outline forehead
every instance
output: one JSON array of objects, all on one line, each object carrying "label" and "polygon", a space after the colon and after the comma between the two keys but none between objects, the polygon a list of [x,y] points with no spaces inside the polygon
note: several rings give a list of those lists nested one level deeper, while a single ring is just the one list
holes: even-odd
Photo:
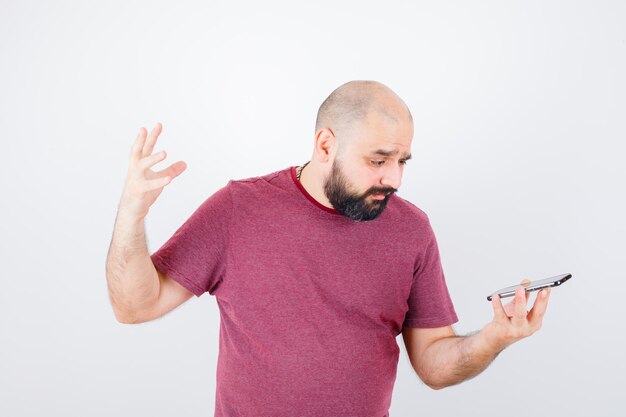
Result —
[{"label": "forehead", "polygon": [[406,118],[393,118],[383,114],[373,113],[356,126],[353,143],[355,150],[361,153],[394,157],[404,157],[409,155],[413,134],[413,127],[411,122]]}]

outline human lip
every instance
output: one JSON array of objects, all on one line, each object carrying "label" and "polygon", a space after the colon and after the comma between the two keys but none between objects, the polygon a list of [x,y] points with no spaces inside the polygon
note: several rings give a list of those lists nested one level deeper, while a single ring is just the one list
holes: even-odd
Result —
[{"label": "human lip", "polygon": [[385,198],[387,196],[384,194],[381,193],[377,194],[372,194],[372,196],[374,199],[381,200]]}]

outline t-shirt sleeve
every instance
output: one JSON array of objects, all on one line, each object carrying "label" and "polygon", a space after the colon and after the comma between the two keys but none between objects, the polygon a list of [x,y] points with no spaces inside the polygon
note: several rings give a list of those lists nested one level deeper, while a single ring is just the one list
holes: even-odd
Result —
[{"label": "t-shirt sleeve", "polygon": [[408,303],[409,308],[406,314],[403,327],[431,328],[448,326],[458,321],[457,315],[450,297],[446,283],[436,238],[429,221],[425,229],[427,235],[424,241],[426,243],[417,260]]},{"label": "t-shirt sleeve", "polygon": [[198,297],[208,291],[212,296],[224,278],[226,270],[229,240],[229,227],[231,223],[232,210],[231,181],[207,198],[164,244],[157,251],[151,255],[151,260],[157,269],[186,288]]}]

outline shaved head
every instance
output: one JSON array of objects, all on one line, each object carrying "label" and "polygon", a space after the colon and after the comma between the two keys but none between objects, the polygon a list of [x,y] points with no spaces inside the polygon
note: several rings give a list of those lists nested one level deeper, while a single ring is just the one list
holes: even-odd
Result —
[{"label": "shaved head", "polygon": [[411,145],[413,138],[413,119],[405,102],[387,86],[379,82],[366,80],[358,80],[345,83],[334,90],[322,103],[317,115],[312,159],[300,168],[300,182],[313,198],[326,207],[332,208],[354,221],[369,221],[377,217],[384,209],[391,196],[400,186],[404,168],[411,155]]},{"label": "shaved head", "polygon": [[345,139],[350,138],[353,128],[373,113],[382,116],[391,123],[413,122],[412,117],[408,107],[400,97],[387,86],[379,82],[367,80],[354,80],[341,85],[330,94],[321,105],[318,111],[315,128],[316,132],[323,128],[329,128],[337,138],[341,149],[346,144]]}]

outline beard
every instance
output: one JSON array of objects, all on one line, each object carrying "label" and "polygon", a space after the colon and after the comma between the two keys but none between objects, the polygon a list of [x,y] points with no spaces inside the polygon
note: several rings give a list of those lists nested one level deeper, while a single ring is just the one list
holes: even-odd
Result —
[{"label": "beard", "polygon": [[[373,220],[379,216],[385,208],[391,195],[398,190],[391,187],[372,187],[362,194],[358,194],[352,193],[347,179],[336,158],[331,168],[331,172],[326,179],[324,183],[324,191],[327,198],[335,209],[345,216],[356,222],[369,221]],[[386,197],[381,200],[374,199],[368,203],[368,197],[375,194],[382,194]]]}]

